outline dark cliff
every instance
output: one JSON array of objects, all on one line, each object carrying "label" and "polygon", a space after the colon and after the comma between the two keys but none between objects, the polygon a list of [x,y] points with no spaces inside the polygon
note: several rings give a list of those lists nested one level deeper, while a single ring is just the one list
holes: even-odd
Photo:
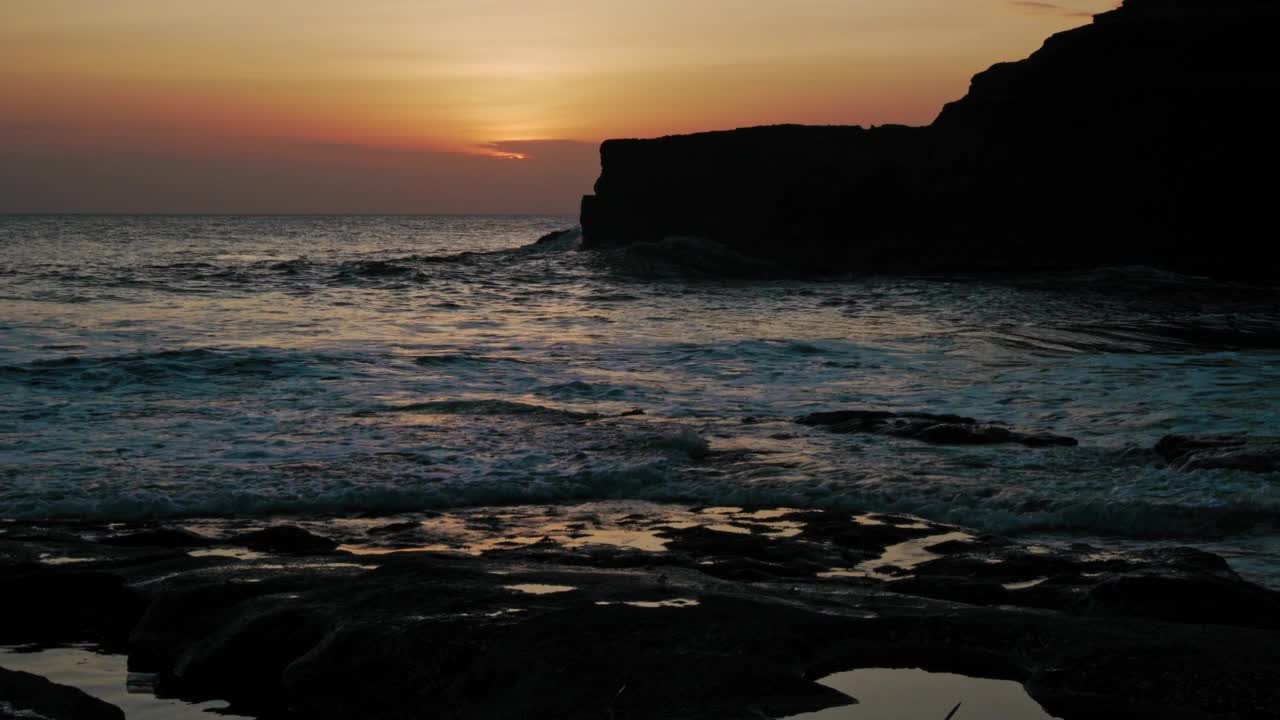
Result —
[{"label": "dark cliff", "polygon": [[1097,16],[1092,24],[1056,35],[1024,61],[1000,64],[974,77],[968,96],[946,106],[933,124],[925,128],[776,126],[646,140],[609,140],[601,148],[602,174],[581,208],[586,248],[655,241],[672,236],[702,236],[801,270],[889,271],[1022,270],[1113,264],[1143,264],[1234,277],[1272,280],[1266,258],[1272,241],[1277,147],[1271,108],[1280,86],[1274,42],[1280,31],[1280,0],[1127,0],[1120,9]]}]

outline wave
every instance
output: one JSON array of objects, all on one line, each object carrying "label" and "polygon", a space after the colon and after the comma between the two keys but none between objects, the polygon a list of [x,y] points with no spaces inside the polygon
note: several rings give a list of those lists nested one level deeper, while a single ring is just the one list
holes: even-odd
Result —
[{"label": "wave", "polygon": [[267,267],[271,270],[277,272],[290,275],[295,275],[300,273],[307,269],[312,264],[305,258],[296,258],[289,260],[270,263]]},{"label": "wave", "polygon": [[569,229],[554,231],[543,236],[531,243],[511,250],[499,252],[525,254],[559,253],[578,249],[582,246],[582,232],[580,226]]},{"label": "wave", "polygon": [[594,304],[599,303],[622,303],[638,301],[642,299],[639,295],[629,293],[615,292],[603,292],[584,296],[583,301]]},{"label": "wave", "polygon": [[1188,504],[1135,498],[1125,500],[1106,497],[1043,497],[1026,501],[1005,502],[988,487],[924,487],[914,493],[903,493],[900,487],[876,489],[815,480],[811,482],[768,484],[728,482],[704,483],[666,483],[644,488],[635,498],[656,501],[759,508],[781,507],[859,512],[887,512],[908,514],[1001,535],[1056,533],[1144,540],[1190,540],[1280,533],[1280,495],[1240,497],[1215,505]]},{"label": "wave", "polygon": [[408,512],[530,503],[633,500],[694,505],[903,513],[1001,535],[1054,534],[1096,536],[1136,540],[1190,541],[1276,534],[1280,529],[1280,505],[1274,501],[1245,499],[1210,507],[1148,501],[1076,500],[1065,498],[1034,511],[985,502],[979,490],[971,496],[945,494],[902,496],[822,484],[760,486],[727,482],[689,482],[685,470],[714,455],[703,437],[687,428],[632,437],[634,456],[543,474],[529,473],[459,478],[443,468],[433,469],[431,460],[405,460],[403,471],[375,479],[368,477],[369,462],[353,460],[349,466],[326,466],[313,472],[348,477],[342,483],[301,481],[297,478],[272,482],[205,483],[198,487],[171,488],[162,483],[135,486],[113,495],[76,490],[19,497],[11,491],[0,492],[9,519],[39,519],[60,517],[111,520],[147,518],[283,514],[303,516]]},{"label": "wave", "polygon": [[1148,265],[1117,265],[1091,268],[1033,273],[1011,274],[1004,278],[1007,282],[1025,287],[1068,288],[1088,287],[1139,293],[1162,292],[1178,293],[1199,288],[1211,289],[1216,292],[1227,290],[1273,294],[1276,287],[1241,281],[1226,281],[1206,276],[1166,269]]},{"label": "wave", "polygon": [[38,359],[22,365],[0,366],[0,378],[13,382],[43,385],[62,383],[91,382],[97,387],[131,383],[143,383],[195,377],[215,378],[219,377],[232,378],[254,376],[295,375],[314,365],[361,364],[365,361],[356,358],[284,352],[273,350],[223,350],[207,348],[193,348],[99,357],[71,356],[47,359]]},{"label": "wave", "polygon": [[425,355],[416,358],[414,362],[419,365],[427,367],[471,365],[484,365],[498,363],[529,364],[527,361],[516,358],[480,355],[472,353],[458,352],[456,353],[445,353]]},{"label": "wave", "polygon": [[450,415],[495,416],[536,416],[565,421],[582,421],[603,418],[599,413],[575,411],[507,400],[489,399],[450,399],[385,406],[373,411],[363,411],[362,414],[374,414],[387,412]]},{"label": "wave", "polygon": [[[303,462],[269,466],[242,465],[214,467],[188,464],[152,466],[145,471],[129,469],[126,483],[110,478],[88,487],[71,477],[61,482],[47,478],[24,477],[10,485],[0,485],[0,502],[10,519],[42,519],[59,518],[128,520],[167,517],[219,517],[286,514],[305,515],[387,513],[497,505],[640,497],[671,484],[682,466],[709,453],[709,442],[690,428],[621,423],[612,430],[625,439],[629,453],[623,458],[578,454],[567,461],[537,468],[521,462],[505,469],[471,465],[471,473],[443,463],[433,450],[351,455],[334,462]],[[434,406],[435,410],[484,410],[522,414],[557,411],[534,407],[518,408],[511,404],[475,405]],[[178,474],[203,477],[200,483],[177,486],[163,479]]]},{"label": "wave", "polygon": [[[982,497],[942,499],[921,497],[909,498],[871,494],[860,496],[856,494],[817,504],[828,509],[905,513],[1003,535],[1013,535],[1051,532],[1152,540],[1214,538],[1280,531],[1280,503],[1241,500],[1219,506],[1185,505],[1144,500],[1120,501],[1101,498],[1047,500],[1041,509],[1025,510],[996,503],[985,504]],[[786,500],[785,496],[770,498],[771,503]]]},{"label": "wave", "polygon": [[615,274],[640,278],[683,278],[687,277],[768,279],[793,275],[776,263],[743,255],[718,242],[702,238],[673,236],[658,242],[637,243],[618,248],[610,248],[598,252],[604,264]]},{"label": "wave", "polygon": [[667,463],[660,460],[567,477],[520,483],[449,483],[433,477],[434,482],[388,484],[371,486],[327,486],[303,489],[251,487],[227,488],[222,491],[169,492],[157,489],[136,489],[124,496],[95,498],[66,496],[55,499],[34,502],[0,496],[8,508],[6,518],[21,520],[70,518],[86,520],[130,520],[185,517],[234,517],[287,515],[302,516],[341,514],[362,515],[456,509],[492,505],[534,504],[642,497],[648,488],[661,483],[668,475]]},{"label": "wave", "polygon": [[[410,284],[424,284],[438,278],[471,281],[488,272],[504,272],[535,258],[552,257],[574,250],[580,245],[581,233],[577,228],[551,233],[524,245],[506,249],[433,254],[370,254],[366,256],[329,258],[310,256],[280,258],[258,255],[224,255],[211,260],[140,264],[135,266],[107,266],[95,273],[96,266],[74,269],[60,265],[46,265],[11,273],[20,278],[16,284],[31,283],[37,287],[20,294],[13,299],[64,302],[136,301],[137,297],[109,297],[103,293],[111,287],[123,291],[145,291],[193,295],[209,295],[279,289],[282,285],[294,291],[345,285],[396,290]],[[523,282],[537,282],[545,278],[537,273]],[[54,292],[45,287],[51,284],[60,287]],[[72,286],[75,292],[62,291],[64,286]]]},{"label": "wave", "polygon": [[425,255],[414,254],[390,259],[393,263],[412,263],[435,264],[464,263],[491,258],[519,257],[534,254],[554,254],[577,249],[581,241],[581,229],[574,228],[550,233],[528,244],[508,249],[488,251],[471,251],[447,254]]},{"label": "wave", "polygon": [[355,276],[366,278],[399,278],[422,279],[420,271],[406,265],[384,260],[360,260],[341,263],[337,270],[338,277]]},{"label": "wave", "polygon": [[356,261],[360,262],[383,262],[395,265],[408,265],[419,264],[428,265],[441,264],[464,263],[477,258],[481,258],[492,253],[475,252],[470,251],[450,254],[430,255],[415,254],[391,257],[381,261]]},{"label": "wave", "polygon": [[853,341],[844,339],[821,339],[799,340],[768,338],[760,338],[730,342],[708,343],[680,342],[657,346],[658,353],[669,356],[672,362],[688,364],[729,361],[766,360],[772,358],[785,358],[789,361],[808,359],[818,360],[826,358],[829,365],[837,359],[856,360],[866,362],[881,355],[881,351]]},{"label": "wave", "polygon": [[568,382],[548,384],[532,389],[533,394],[557,399],[570,400],[585,399],[601,401],[620,400],[630,396],[634,393],[635,388],[597,383],[590,383],[578,380]]},{"label": "wave", "polygon": [[1196,322],[1094,325],[1088,326],[1069,325],[1057,327],[1038,327],[1024,326],[966,331],[967,335],[1015,350],[1050,355],[1095,354],[1173,354],[1202,353],[1213,350],[1280,350],[1280,322],[1250,322],[1236,320],[1231,328]]},{"label": "wave", "polygon": [[[433,268],[444,266],[463,266],[470,268],[497,261],[512,260],[519,261],[532,256],[562,253],[576,248],[580,242],[581,232],[575,229],[551,233],[530,244],[510,249],[491,251],[471,251],[447,254],[427,255],[417,254],[384,258],[372,258],[346,261],[338,265],[333,278],[342,281],[350,281],[354,279],[365,281],[397,281],[424,282],[432,279]],[[298,272],[300,268],[288,267],[288,272]],[[278,263],[272,267],[280,268]]]}]

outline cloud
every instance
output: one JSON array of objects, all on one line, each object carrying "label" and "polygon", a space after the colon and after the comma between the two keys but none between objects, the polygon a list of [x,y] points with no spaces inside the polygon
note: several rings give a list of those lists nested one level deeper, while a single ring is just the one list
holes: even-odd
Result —
[{"label": "cloud", "polygon": [[517,156],[521,159],[532,160],[551,157],[562,158],[576,158],[580,160],[587,158],[593,161],[598,157],[598,144],[571,140],[539,139],[536,140],[500,141],[483,144],[478,148],[502,156]]},{"label": "cloud", "polygon": [[1026,13],[1057,15],[1067,17],[1090,17],[1094,15],[1095,11],[1079,9],[1065,6],[1057,3],[1034,0],[1011,0],[1010,4]]}]

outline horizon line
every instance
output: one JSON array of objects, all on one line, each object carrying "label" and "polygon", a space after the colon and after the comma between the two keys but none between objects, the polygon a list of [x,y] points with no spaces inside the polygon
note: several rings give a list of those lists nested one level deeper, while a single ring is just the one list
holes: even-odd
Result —
[{"label": "horizon line", "polygon": [[0,217],[198,217],[575,217],[578,213],[552,212],[352,212],[348,213],[320,212],[115,212],[111,211],[19,212],[0,211]]}]

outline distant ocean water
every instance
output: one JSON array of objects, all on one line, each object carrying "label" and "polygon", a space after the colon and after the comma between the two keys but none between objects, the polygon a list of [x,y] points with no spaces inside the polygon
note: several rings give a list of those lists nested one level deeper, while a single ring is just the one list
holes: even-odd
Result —
[{"label": "distant ocean water", "polygon": [[[1195,544],[1223,553],[1250,575],[1280,585],[1280,476],[1221,470],[1177,472],[1157,466],[1146,451],[1165,433],[1275,432],[1280,416],[1280,303],[1273,292],[1131,267],[1029,278],[856,277],[780,280],[753,279],[749,261],[734,280],[704,272],[729,260],[695,241],[600,254],[574,251],[574,237],[533,245],[535,238],[575,223],[569,217],[0,217],[0,518],[84,517],[100,521],[154,517],[389,512],[512,503],[626,498],[726,505],[758,504],[909,512],[994,532],[1113,544]],[[794,415],[847,407],[956,413],[1077,437],[1080,448],[939,447],[877,437],[833,435],[789,423]]]}]

